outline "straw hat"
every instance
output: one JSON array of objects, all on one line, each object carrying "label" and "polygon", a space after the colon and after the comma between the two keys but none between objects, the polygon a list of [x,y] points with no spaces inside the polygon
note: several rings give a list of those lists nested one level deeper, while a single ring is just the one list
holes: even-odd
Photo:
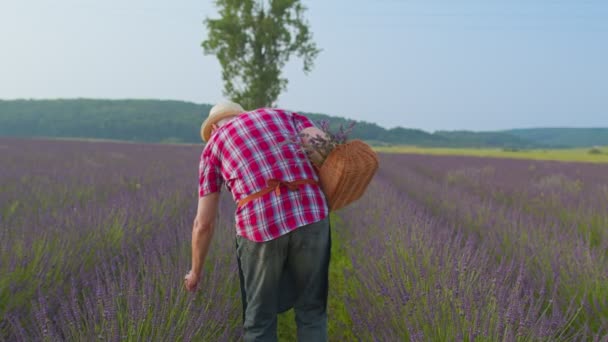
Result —
[{"label": "straw hat", "polygon": [[208,141],[211,135],[212,131],[212,126],[223,119],[233,116],[238,115],[246,111],[238,104],[233,102],[225,102],[219,103],[212,107],[206,120],[202,123],[201,128],[201,137],[204,142]]}]

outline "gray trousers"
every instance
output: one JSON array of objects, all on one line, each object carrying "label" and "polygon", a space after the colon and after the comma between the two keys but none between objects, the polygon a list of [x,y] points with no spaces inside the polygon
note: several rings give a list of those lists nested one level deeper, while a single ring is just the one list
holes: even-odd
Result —
[{"label": "gray trousers", "polygon": [[331,240],[329,217],[318,222],[301,227],[274,240],[261,243],[251,241],[238,235],[236,241],[243,308],[244,341],[277,341],[277,314],[294,307],[298,339],[302,342],[311,341],[320,342],[327,341],[327,315],[328,271],[330,258]]}]

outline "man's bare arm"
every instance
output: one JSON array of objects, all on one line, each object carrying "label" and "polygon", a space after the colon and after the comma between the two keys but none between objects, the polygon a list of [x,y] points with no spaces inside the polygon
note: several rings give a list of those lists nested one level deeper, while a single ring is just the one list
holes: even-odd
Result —
[{"label": "man's bare arm", "polygon": [[215,192],[199,198],[197,212],[194,222],[192,232],[192,267],[191,272],[192,278],[190,286],[186,284],[189,290],[193,290],[196,286],[200,277],[213,235],[215,226],[215,219],[217,215],[220,192]]}]

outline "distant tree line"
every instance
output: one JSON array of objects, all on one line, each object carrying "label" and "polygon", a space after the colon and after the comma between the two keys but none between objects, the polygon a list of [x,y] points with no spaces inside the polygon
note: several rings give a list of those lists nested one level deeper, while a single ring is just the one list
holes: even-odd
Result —
[{"label": "distant tree line", "polygon": [[[148,142],[201,143],[199,132],[201,124],[208,114],[212,105],[168,100],[132,100],[63,99],[59,100],[20,100],[0,101],[0,136],[82,138],[106,139]],[[493,147],[514,149],[548,147],[586,147],[608,145],[608,129],[529,129],[494,132],[440,131],[432,133],[421,130],[398,127],[390,129],[386,129],[373,123],[357,121],[351,136],[378,145],[411,145],[437,147]],[[340,125],[347,126],[351,121],[343,117],[338,117],[315,113],[301,113],[310,117],[313,121],[328,120],[333,128],[337,129]]]},{"label": "distant tree line", "polygon": [[109,139],[148,142],[200,142],[199,129],[211,106],[178,101],[150,100],[106,100],[77,99],[73,100],[28,100],[0,101],[0,135],[31,137],[63,137]]}]

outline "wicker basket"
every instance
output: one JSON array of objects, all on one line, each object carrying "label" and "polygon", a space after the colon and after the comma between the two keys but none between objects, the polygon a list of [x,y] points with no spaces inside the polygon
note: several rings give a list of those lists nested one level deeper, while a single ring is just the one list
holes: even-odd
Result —
[{"label": "wicker basket", "polygon": [[327,199],[330,211],[335,211],[355,201],[361,197],[372,179],[379,166],[378,158],[376,154],[369,145],[359,140],[353,140],[338,146],[331,152],[322,165],[319,170],[319,175],[322,189]]}]

